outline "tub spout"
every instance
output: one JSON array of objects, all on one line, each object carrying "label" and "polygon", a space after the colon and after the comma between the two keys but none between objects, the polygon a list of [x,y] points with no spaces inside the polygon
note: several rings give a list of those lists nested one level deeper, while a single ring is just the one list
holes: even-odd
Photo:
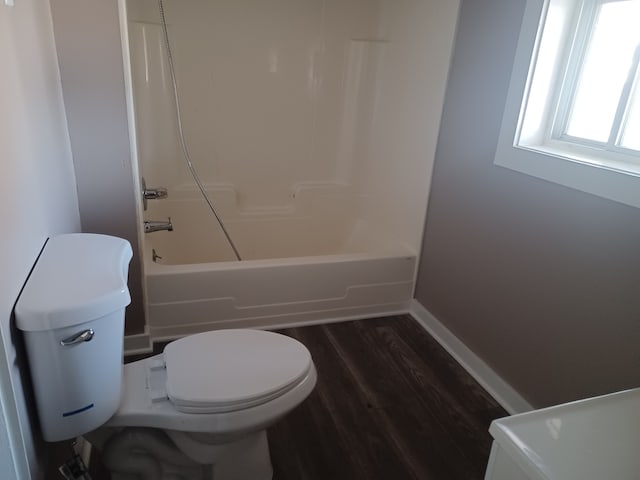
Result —
[{"label": "tub spout", "polygon": [[173,228],[170,217],[167,221],[144,221],[144,233],[148,233],[165,230],[168,231],[173,231]]}]

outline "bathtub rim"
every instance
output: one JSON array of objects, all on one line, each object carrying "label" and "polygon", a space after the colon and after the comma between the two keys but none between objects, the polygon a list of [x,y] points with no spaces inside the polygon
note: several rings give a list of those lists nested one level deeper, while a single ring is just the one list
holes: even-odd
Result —
[{"label": "bathtub rim", "polygon": [[265,259],[229,260],[214,262],[179,264],[164,264],[153,261],[153,244],[151,238],[145,238],[142,246],[145,271],[145,276],[171,274],[206,272],[211,270],[222,271],[236,270],[250,267],[255,268],[268,268],[276,266],[299,265],[313,265],[329,263],[346,263],[356,261],[385,258],[417,258],[417,253],[408,247],[398,245],[396,249],[374,250],[366,252],[341,253],[307,256],[283,257]]}]

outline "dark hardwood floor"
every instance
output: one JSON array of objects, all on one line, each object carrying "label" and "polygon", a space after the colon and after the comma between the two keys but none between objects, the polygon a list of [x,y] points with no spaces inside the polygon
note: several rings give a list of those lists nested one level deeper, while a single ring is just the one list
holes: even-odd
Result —
[{"label": "dark hardwood floor", "polygon": [[421,479],[483,479],[491,442],[487,429],[491,420],[507,414],[409,315],[375,319],[285,330],[281,332],[302,341],[311,352],[318,371],[318,385],[307,401],[269,430],[276,480],[311,479]]},{"label": "dark hardwood floor", "polygon": [[[409,315],[280,330],[283,334],[296,338],[306,345],[312,354],[318,373],[318,382],[314,391],[306,401],[268,430],[275,480],[402,480],[406,479],[429,480],[482,479],[488,458],[491,440],[487,430],[491,420],[508,415]],[[110,478],[97,466],[92,464],[93,480]]]}]

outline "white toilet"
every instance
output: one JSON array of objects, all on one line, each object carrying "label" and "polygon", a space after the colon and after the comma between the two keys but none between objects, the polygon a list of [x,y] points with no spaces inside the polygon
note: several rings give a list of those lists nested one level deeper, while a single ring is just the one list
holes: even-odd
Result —
[{"label": "white toilet", "polygon": [[113,479],[165,479],[266,480],[273,477],[265,429],[303,401],[312,391],[316,382],[316,372],[309,351],[296,340],[275,333],[256,330],[221,330],[192,335],[168,344],[163,353],[122,366],[124,308],[130,301],[126,281],[132,247],[124,240],[109,236],[89,234],[69,234],[51,238],[45,246],[16,304],[16,324],[24,334],[43,437],[48,441],[59,441],[83,435],[101,450],[104,463],[111,470]]}]

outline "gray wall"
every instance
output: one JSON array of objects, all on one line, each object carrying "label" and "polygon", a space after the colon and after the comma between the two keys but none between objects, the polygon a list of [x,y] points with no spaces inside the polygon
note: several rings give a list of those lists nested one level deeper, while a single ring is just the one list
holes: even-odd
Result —
[{"label": "gray wall", "polygon": [[80,226],[74,174],[65,116],[48,2],[40,0],[20,0],[12,8],[0,3],[0,173],[0,224],[3,228],[0,243],[0,475],[3,480],[44,478],[43,466],[47,451],[39,432],[21,332],[16,329],[13,308],[23,285],[47,238],[58,234],[78,231]]},{"label": "gray wall", "polygon": [[640,214],[639,210],[492,165],[525,0],[463,0],[436,158],[416,298],[526,398],[538,407],[640,385]]},{"label": "gray wall", "polygon": [[124,80],[117,0],[50,0],[67,117],[77,183],[82,232],[103,233],[126,238],[133,245],[134,257],[130,265],[129,285],[133,303],[127,308],[126,333],[143,332],[144,320],[141,286],[141,275],[136,224],[136,205],[130,151],[124,88]]}]

